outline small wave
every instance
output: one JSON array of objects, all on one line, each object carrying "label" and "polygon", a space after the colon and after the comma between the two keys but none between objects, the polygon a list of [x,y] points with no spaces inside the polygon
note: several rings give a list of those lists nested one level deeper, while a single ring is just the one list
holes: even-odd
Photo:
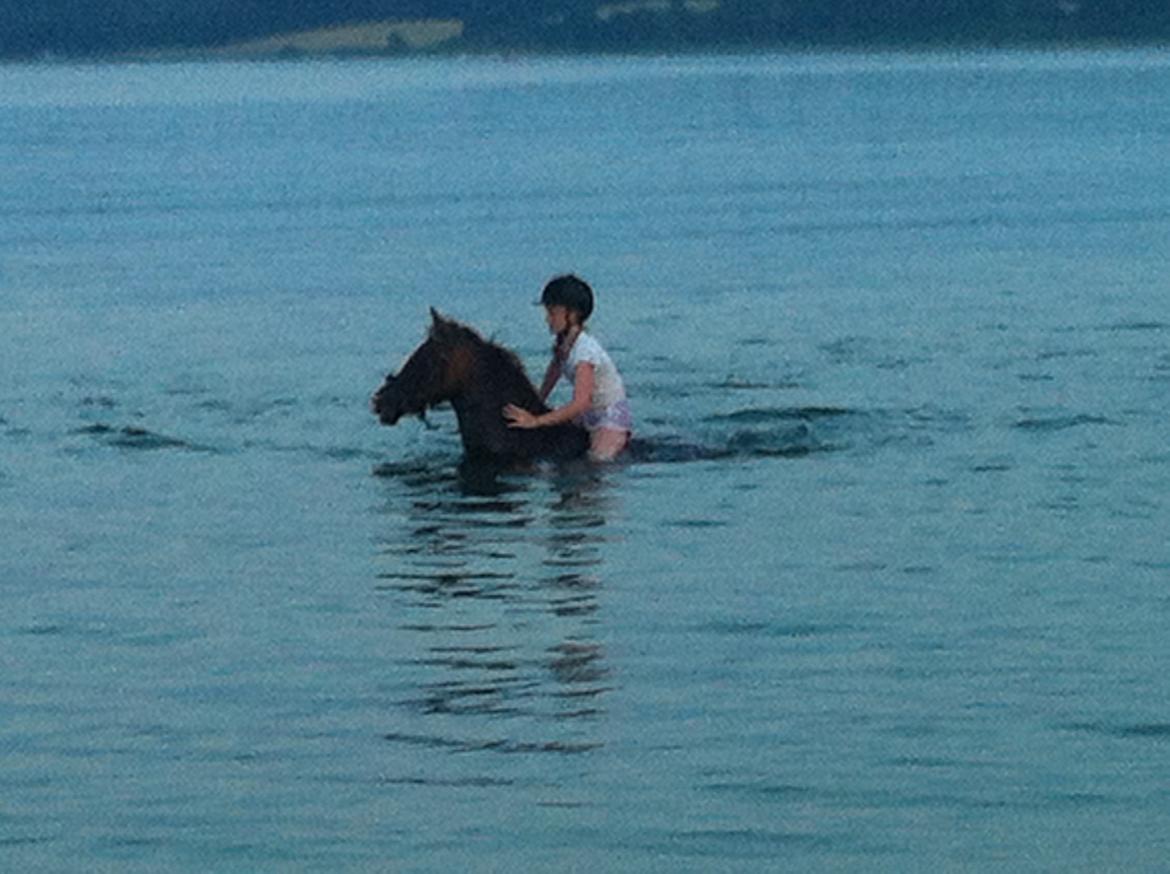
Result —
[{"label": "small wave", "polygon": [[182,385],[166,390],[167,395],[182,399],[194,409],[213,415],[232,425],[254,425],[277,419],[288,419],[300,410],[318,411],[324,406],[332,406],[332,399],[308,399],[285,396],[252,396],[238,397],[195,384],[190,386]]},{"label": "small wave", "polygon": [[635,462],[668,463],[775,457],[784,458],[800,458],[816,453],[840,449],[845,441],[840,440],[840,425],[857,413],[850,409],[828,406],[797,406],[793,407],[755,407],[708,415],[699,420],[707,433],[693,439],[675,435],[636,437],[630,442],[630,460]]},{"label": "small wave", "polygon": [[766,381],[759,381],[733,376],[728,376],[722,380],[706,383],[705,387],[718,390],[735,391],[767,390],[771,391],[792,390],[799,389],[802,385],[794,380]]},{"label": "small wave", "polygon": [[1120,737],[1141,739],[1143,738],[1163,740],[1170,740],[1170,723],[1140,723],[1120,727],[1115,733]]},{"label": "small wave", "polygon": [[803,433],[781,435],[744,431],[731,435],[723,444],[705,444],[686,442],[676,438],[633,438],[628,451],[628,461],[635,463],[668,464],[772,457],[797,458],[834,448],[805,442],[808,435]]},{"label": "small wave", "polygon": [[829,451],[832,447],[819,441],[807,427],[800,426],[782,432],[745,430],[732,434],[727,443],[732,456],[801,458],[817,452]]},{"label": "small wave", "polygon": [[376,456],[371,451],[363,448],[342,446],[335,446],[317,447],[313,446],[306,449],[324,459],[338,461],[345,461],[366,459]]},{"label": "small wave", "polygon": [[1170,741],[1170,723],[1156,722],[1142,722],[1126,724],[1088,723],[1076,723],[1064,726],[1066,730],[1123,739]]},{"label": "small wave", "polygon": [[17,634],[37,638],[66,638],[99,641],[106,646],[133,648],[163,648],[192,641],[201,636],[197,631],[183,627],[161,629],[147,624],[118,622],[106,617],[97,617],[87,620],[63,621],[45,621],[24,625],[15,630]]},{"label": "small wave", "polygon": [[1098,353],[1096,350],[1087,348],[1062,348],[1060,349],[1052,349],[1041,351],[1035,355],[1035,360],[1040,362],[1057,361],[1068,359],[1080,359],[1097,357]]},{"label": "small wave", "polygon": [[724,520],[720,520],[687,518],[679,518],[681,519],[668,520],[663,523],[666,527],[697,529],[714,528],[721,528],[728,527],[728,522]]},{"label": "small wave", "polygon": [[812,422],[852,415],[854,411],[844,408],[825,406],[804,406],[800,407],[758,408],[741,409],[730,413],[708,416],[703,421],[715,423],[727,422],[735,424],[763,424],[771,422],[787,422],[791,421]]},{"label": "small wave", "polygon": [[203,446],[136,426],[125,426],[119,427],[98,423],[77,429],[72,433],[93,437],[110,446],[123,449],[145,450],[178,449],[190,451],[212,451],[209,447]]},{"label": "small wave", "polygon": [[695,627],[696,632],[730,636],[738,638],[762,637],[775,638],[809,638],[852,633],[856,630],[854,626],[838,623],[795,622],[781,623],[743,619],[725,619],[701,624]]},{"label": "small wave", "polygon": [[1131,321],[1124,321],[1112,324],[1106,327],[1105,330],[1116,333],[1127,332],[1158,332],[1170,330],[1170,324],[1164,322],[1151,320],[1135,320]]},{"label": "small wave", "polygon": [[702,791],[723,794],[735,794],[767,800],[805,799],[812,798],[817,794],[817,790],[809,786],[793,784],[772,783],[749,780],[740,782],[719,782],[706,784],[699,787]]},{"label": "small wave", "polygon": [[726,448],[690,443],[675,437],[657,438],[645,438],[635,437],[631,440],[627,453],[630,460],[635,463],[649,463],[660,464],[683,463],[726,459],[734,454]]},{"label": "small wave", "polygon": [[382,777],[378,782],[383,785],[392,786],[410,786],[472,788],[508,787],[515,785],[517,781],[509,778],[481,777],[449,778],[404,776],[402,777]]},{"label": "small wave", "polygon": [[56,838],[33,836],[5,836],[0,838],[0,848],[14,848],[52,843]]},{"label": "small wave", "polygon": [[1079,414],[1075,415],[1046,417],[1032,417],[1023,419],[1015,423],[1015,427],[1021,430],[1039,433],[1055,432],[1083,426],[1113,425],[1117,423],[1105,417],[1097,415]]},{"label": "small wave", "polygon": [[469,752],[488,751],[506,753],[539,753],[580,754],[600,748],[602,744],[598,742],[587,742],[577,743],[556,741],[540,742],[527,742],[502,739],[480,740],[463,740],[444,737],[393,732],[383,736],[385,740],[402,744],[448,750],[452,752]]},{"label": "small wave", "polygon": [[38,623],[19,628],[17,633],[32,636],[50,636],[59,635],[65,632],[65,626],[53,623]]},{"label": "small wave", "polygon": [[1004,461],[990,461],[982,463],[976,464],[970,467],[970,471],[974,473],[1002,473],[1009,472],[1014,468],[1011,463]]}]

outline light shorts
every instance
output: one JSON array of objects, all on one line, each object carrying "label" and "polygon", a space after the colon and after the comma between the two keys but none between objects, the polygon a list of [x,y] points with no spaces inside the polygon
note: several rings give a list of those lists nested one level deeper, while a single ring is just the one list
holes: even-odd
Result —
[{"label": "light shorts", "polygon": [[611,429],[632,432],[632,414],[627,400],[623,399],[603,408],[591,409],[577,419],[578,423],[591,432],[601,429]]}]

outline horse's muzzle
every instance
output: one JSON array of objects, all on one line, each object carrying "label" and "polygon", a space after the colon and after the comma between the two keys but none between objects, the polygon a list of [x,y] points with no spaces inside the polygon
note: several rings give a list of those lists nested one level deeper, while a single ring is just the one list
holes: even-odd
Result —
[{"label": "horse's muzzle", "polygon": [[395,386],[395,379],[394,375],[389,375],[381,387],[371,396],[370,403],[371,410],[379,419],[382,424],[391,426],[396,424],[402,414],[400,393]]}]

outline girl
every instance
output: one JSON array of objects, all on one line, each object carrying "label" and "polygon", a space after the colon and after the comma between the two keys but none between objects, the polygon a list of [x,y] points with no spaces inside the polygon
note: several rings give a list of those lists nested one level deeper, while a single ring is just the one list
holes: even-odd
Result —
[{"label": "girl", "polygon": [[541,400],[546,399],[561,376],[567,376],[573,387],[573,398],[568,404],[540,415],[535,415],[515,405],[506,406],[503,413],[512,428],[534,428],[575,421],[587,429],[591,439],[590,458],[599,461],[612,460],[627,446],[632,430],[632,419],[621,377],[609,356],[593,336],[585,331],[585,323],[593,311],[594,299],[590,286],[575,275],[554,277],[544,288],[540,302],[546,308],[546,317],[550,332],[556,335],[552,359],[547,369],[540,391]]}]

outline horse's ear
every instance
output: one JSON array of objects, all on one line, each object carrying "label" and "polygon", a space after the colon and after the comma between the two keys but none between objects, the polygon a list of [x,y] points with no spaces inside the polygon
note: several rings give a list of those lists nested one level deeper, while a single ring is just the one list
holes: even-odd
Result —
[{"label": "horse's ear", "polygon": [[435,339],[440,340],[451,336],[454,324],[451,320],[444,318],[434,307],[430,307],[430,311],[432,318],[432,323],[430,331],[431,337]]}]

